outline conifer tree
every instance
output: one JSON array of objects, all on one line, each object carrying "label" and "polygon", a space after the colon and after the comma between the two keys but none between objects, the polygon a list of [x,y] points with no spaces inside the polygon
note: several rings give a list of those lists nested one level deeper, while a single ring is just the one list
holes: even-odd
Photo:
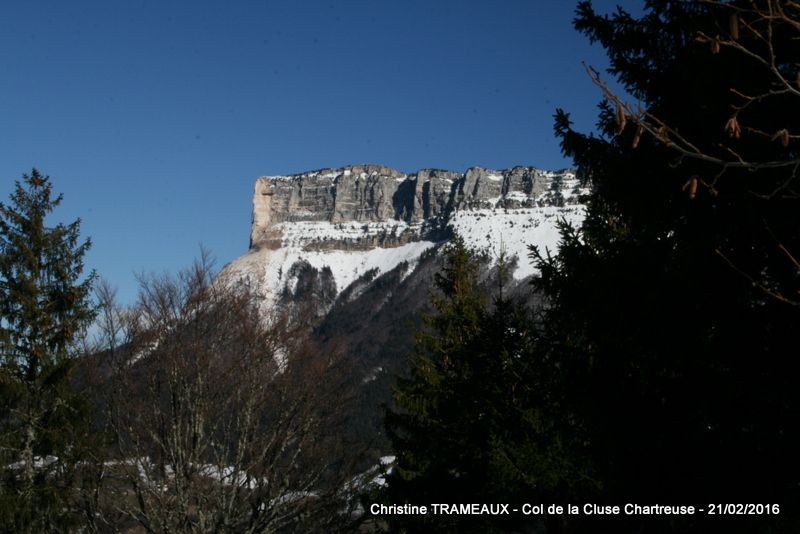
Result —
[{"label": "conifer tree", "polygon": [[[519,447],[521,437],[535,433],[528,411],[531,384],[525,384],[527,359],[532,341],[530,316],[525,307],[510,301],[503,294],[505,263],[501,257],[498,275],[498,291],[493,303],[489,303],[488,292],[477,283],[482,261],[466,248],[463,239],[456,236],[446,249],[443,268],[435,277],[435,289],[431,297],[433,312],[425,319],[425,327],[418,335],[409,379],[399,381],[395,394],[397,409],[387,414],[387,428],[397,456],[384,498],[391,504],[472,503],[499,503],[522,502],[536,484],[533,470],[521,475],[518,467],[530,455]],[[393,528],[413,532],[449,530],[463,532],[493,532],[519,524],[518,518],[431,515],[420,517],[392,517],[388,519]]]},{"label": "conifer tree", "polygon": [[0,522],[11,532],[39,532],[68,529],[74,518],[72,505],[74,479],[88,420],[83,399],[71,391],[72,348],[77,335],[93,318],[89,295],[94,274],[83,276],[83,259],[90,245],[89,240],[81,242],[79,238],[80,220],[48,227],[46,217],[61,203],[62,195],[54,196],[49,178],[34,170],[16,183],[8,205],[0,203],[0,392]]},{"label": "conifer tree", "polygon": [[596,14],[588,1],[579,3],[575,27],[607,49],[613,74],[630,96],[615,93],[598,72],[588,71],[603,95],[598,136],[573,131],[567,113],[557,112],[556,127],[565,154],[575,159],[579,175],[591,185],[587,217],[581,229],[565,231],[558,257],[539,258],[542,277],[538,285],[549,300],[536,359],[543,375],[553,376],[547,396],[560,407],[553,422],[567,439],[563,460],[583,465],[588,480],[583,497],[610,503],[655,501],[692,503],[755,502],[779,504],[781,512],[707,524],[702,517],[671,517],[649,522],[640,517],[618,518],[614,531],[797,531],[800,430],[800,391],[792,378],[798,375],[796,331],[800,318],[799,294],[800,208],[797,173],[797,134],[800,129],[797,42],[800,14],[795,2],[757,0],[745,2],[649,2],[639,19],[620,9],[608,17]]},{"label": "conifer tree", "polygon": [[[417,342],[411,365],[411,378],[399,381],[395,394],[397,410],[387,413],[387,429],[397,458],[388,482],[387,500],[392,503],[428,504],[432,502],[459,502],[461,495],[453,493],[465,490],[464,470],[465,454],[472,452],[465,444],[463,420],[474,414],[465,407],[466,394],[457,390],[468,369],[464,362],[478,333],[485,310],[486,301],[477,286],[477,263],[461,238],[456,237],[446,248],[444,264],[441,271],[435,275],[435,291],[431,294],[432,313],[424,318],[425,327],[417,336]],[[413,530],[432,528],[437,522],[420,520],[398,521],[397,527],[413,525]]]}]

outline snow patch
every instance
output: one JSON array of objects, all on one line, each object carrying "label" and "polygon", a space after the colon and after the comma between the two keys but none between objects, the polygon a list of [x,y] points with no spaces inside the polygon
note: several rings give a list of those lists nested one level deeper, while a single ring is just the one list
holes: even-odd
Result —
[{"label": "snow patch", "polygon": [[329,266],[336,282],[337,292],[346,288],[364,273],[377,267],[379,273],[384,273],[390,271],[403,261],[417,260],[421,254],[436,244],[430,241],[418,241],[398,247],[388,248],[377,248],[366,251],[342,251],[338,250],[326,251],[312,251],[304,253],[303,259],[319,270]]},{"label": "snow patch", "polygon": [[545,207],[503,210],[494,210],[486,209],[456,212],[451,219],[453,231],[463,238],[468,247],[487,252],[495,261],[500,255],[501,251],[505,252],[507,258],[517,257],[517,265],[512,274],[515,279],[520,280],[537,273],[535,267],[529,258],[529,245],[536,244],[543,253],[546,249],[554,253],[558,247],[560,236],[557,224],[561,218],[574,225],[580,225],[585,215],[585,208],[581,206],[569,206],[565,207]]},{"label": "snow patch", "polygon": [[368,250],[357,251],[335,250],[303,250],[302,246],[289,245],[275,250],[265,249],[251,252],[231,262],[224,270],[225,277],[249,280],[267,300],[265,304],[269,306],[274,303],[288,283],[296,283],[296,279],[287,281],[285,276],[296,262],[305,261],[318,270],[330,267],[338,294],[365,273],[376,268],[379,274],[388,272],[404,261],[410,262],[409,271],[423,253],[438,243],[425,240],[408,243],[398,247],[386,248],[379,247]]}]

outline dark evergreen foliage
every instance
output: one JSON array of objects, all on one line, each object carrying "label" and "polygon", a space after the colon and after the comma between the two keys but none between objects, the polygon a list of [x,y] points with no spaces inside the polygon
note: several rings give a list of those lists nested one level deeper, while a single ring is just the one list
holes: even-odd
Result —
[{"label": "dark evergreen foliage", "polygon": [[85,400],[71,391],[72,347],[77,335],[92,320],[93,312],[88,300],[94,274],[83,277],[83,258],[91,243],[79,240],[80,221],[48,227],[45,218],[60,204],[62,196],[53,196],[50,180],[35,169],[17,183],[8,205],[0,203],[0,477],[0,524],[5,531],[28,532],[67,530],[77,517],[75,485],[79,460],[84,452],[88,420]]},{"label": "dark evergreen foliage", "polygon": [[464,425],[465,420],[478,416],[464,404],[471,402],[466,391],[457,391],[470,369],[465,360],[471,344],[477,337],[485,310],[485,296],[478,292],[476,285],[477,266],[461,240],[456,240],[446,250],[446,265],[435,277],[436,292],[431,297],[434,313],[425,317],[426,329],[420,332],[412,364],[412,378],[399,381],[395,396],[399,411],[388,413],[387,428],[397,459],[389,484],[389,501],[395,503],[429,504],[433,502],[463,502],[463,492],[476,481],[462,480],[462,477],[477,476],[470,470],[474,448],[464,447],[465,433],[472,425]]},{"label": "dark evergreen foliage", "polygon": [[[530,315],[525,307],[507,300],[502,293],[503,269],[498,274],[500,285],[494,303],[490,303],[487,292],[480,287],[478,276],[482,262],[466,248],[462,239],[455,237],[446,248],[443,269],[435,276],[435,290],[431,295],[432,313],[424,317],[425,326],[418,334],[409,378],[399,381],[395,391],[396,410],[387,413],[387,429],[396,458],[384,498],[391,504],[472,503],[504,503],[533,487],[526,473],[520,472],[519,464],[530,456],[517,448],[524,434],[535,433],[525,369],[532,339]],[[489,532],[518,526],[517,518],[430,515],[413,517],[395,516],[387,519],[394,530],[413,532],[432,531]]]},{"label": "dark evergreen foliage", "polygon": [[647,532],[726,531],[797,532],[800,500],[800,403],[796,333],[800,320],[800,209],[796,180],[797,140],[790,136],[800,131],[796,86],[782,87],[780,79],[796,80],[799,61],[795,26],[800,14],[790,2],[689,2],[651,1],[640,20],[620,10],[608,17],[595,14],[588,2],[579,3],[575,27],[608,50],[612,72],[641,107],[619,108],[620,98],[599,82],[608,99],[601,105],[599,137],[572,131],[567,113],[557,112],[556,127],[565,154],[574,158],[580,176],[592,186],[586,221],[580,230],[565,229],[559,256],[538,259],[543,276],[537,286],[549,299],[537,357],[538,375],[551,377],[547,398],[566,460],[579,467],[586,480],[569,498],[612,503],[684,503],[707,508],[710,503],[773,503],[781,505],[781,514],[724,519],[719,517],[624,518],[610,530]]}]

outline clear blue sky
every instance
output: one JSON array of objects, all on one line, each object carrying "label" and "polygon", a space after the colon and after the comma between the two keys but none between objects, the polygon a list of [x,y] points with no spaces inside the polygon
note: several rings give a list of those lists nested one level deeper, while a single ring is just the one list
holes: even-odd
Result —
[{"label": "clear blue sky", "polygon": [[[5,1],[0,4],[0,197],[5,203],[14,180],[34,166],[51,177],[66,199],[55,218],[66,221],[81,216],[83,233],[94,241],[86,263],[119,287],[123,301],[133,301],[136,289],[134,271],[172,272],[192,261],[201,242],[216,254],[220,266],[247,251],[252,188],[255,177],[366,162],[382,163],[407,172],[429,167],[463,170],[474,164],[497,169],[524,164],[553,169],[567,167],[552,133],[552,116],[556,106],[569,110],[580,128],[593,129],[598,93],[586,77],[580,61],[604,68],[605,55],[571,28],[575,1],[455,0],[283,1]],[[598,10],[608,12],[618,3],[638,10],[639,1],[595,1]]]}]

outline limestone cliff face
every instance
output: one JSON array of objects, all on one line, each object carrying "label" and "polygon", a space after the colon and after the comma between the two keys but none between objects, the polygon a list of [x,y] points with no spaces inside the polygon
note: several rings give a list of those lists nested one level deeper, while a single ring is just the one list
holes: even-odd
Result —
[{"label": "limestone cliff face", "polygon": [[537,273],[529,255],[531,244],[554,253],[559,246],[561,220],[579,226],[585,211],[580,198],[588,191],[571,170],[551,172],[529,167],[495,170],[473,167],[464,172],[427,169],[408,174],[379,165],[356,165],[289,175],[258,178],[255,185],[249,252],[227,264],[220,275],[222,280],[245,281],[264,297],[264,309],[279,310],[310,299],[319,304],[319,313],[326,313],[337,302],[372,287],[372,281],[391,273],[401,281],[413,278],[416,269],[454,234],[460,236],[468,246],[489,258],[506,257],[516,284]]},{"label": "limestone cliff face", "polygon": [[[568,193],[566,197],[558,184],[567,172],[553,173],[529,167],[519,167],[498,171],[474,167],[463,173],[431,169],[406,174],[384,166],[367,164],[320,170],[287,176],[260,177],[255,184],[250,248],[277,248],[281,246],[282,224],[290,222],[367,223],[401,222],[415,228],[415,232],[378,236],[374,235],[362,242],[370,246],[400,244],[443,227],[454,211],[487,208],[518,208],[557,205],[573,202]],[[318,248],[353,248],[354,244],[328,242],[309,245]]]}]

